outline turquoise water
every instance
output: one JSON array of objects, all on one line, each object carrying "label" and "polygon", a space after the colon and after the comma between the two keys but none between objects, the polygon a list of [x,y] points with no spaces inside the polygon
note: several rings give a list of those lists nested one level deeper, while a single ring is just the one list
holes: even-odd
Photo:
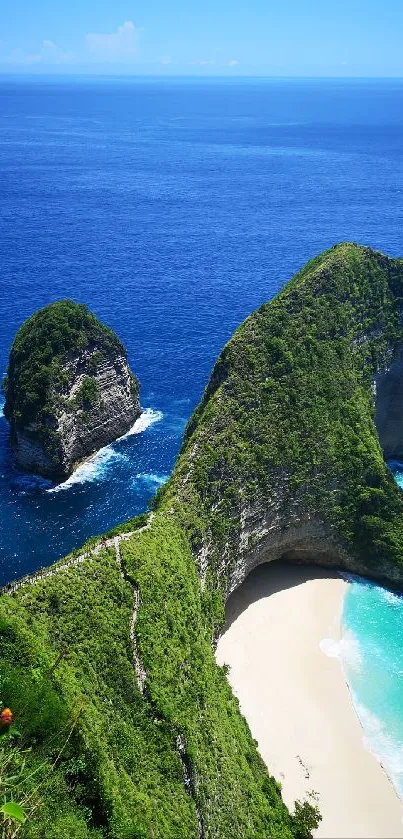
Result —
[{"label": "turquoise water", "polygon": [[[360,578],[348,577],[350,584],[344,601],[343,616],[343,641],[341,647],[342,662],[356,709],[364,729],[366,746],[378,756],[399,793],[403,796],[403,596],[376,585]],[[403,488],[403,465],[392,464],[398,484]]]}]

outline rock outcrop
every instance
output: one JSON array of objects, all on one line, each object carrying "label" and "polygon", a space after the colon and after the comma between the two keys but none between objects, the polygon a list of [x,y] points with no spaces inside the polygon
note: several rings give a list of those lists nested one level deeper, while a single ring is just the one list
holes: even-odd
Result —
[{"label": "rock outcrop", "polygon": [[129,369],[125,349],[115,334],[96,319],[85,306],[68,301],[60,301],[40,310],[21,327],[12,346],[4,390],[6,395],[5,414],[10,423],[11,440],[18,464],[25,470],[56,480],[62,480],[69,476],[79,462],[127,432],[140,414],[137,381]]}]

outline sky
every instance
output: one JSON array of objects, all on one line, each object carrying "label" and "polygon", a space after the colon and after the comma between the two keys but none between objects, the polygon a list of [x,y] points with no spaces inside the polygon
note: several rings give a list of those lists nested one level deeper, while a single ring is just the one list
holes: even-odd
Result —
[{"label": "sky", "polygon": [[270,0],[169,0],[136,0],[18,0],[2,0],[0,11],[0,72],[49,73],[120,73],[141,75],[264,76],[290,76],[403,77],[403,0]]}]

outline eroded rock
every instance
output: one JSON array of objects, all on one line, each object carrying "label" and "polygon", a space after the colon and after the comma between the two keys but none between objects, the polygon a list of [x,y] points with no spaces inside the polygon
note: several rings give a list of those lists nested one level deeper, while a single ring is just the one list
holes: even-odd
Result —
[{"label": "eroded rock", "polygon": [[140,414],[138,383],[128,366],[125,348],[112,330],[100,323],[85,306],[68,301],[60,301],[41,310],[23,324],[16,337],[10,355],[9,365],[4,387],[6,396],[5,414],[10,423],[11,440],[18,464],[24,469],[57,480],[64,479],[70,475],[79,462],[127,432]]}]

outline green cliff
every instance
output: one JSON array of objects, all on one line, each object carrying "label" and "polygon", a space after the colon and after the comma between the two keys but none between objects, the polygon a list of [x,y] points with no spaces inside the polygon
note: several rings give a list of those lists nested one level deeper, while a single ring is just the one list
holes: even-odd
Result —
[{"label": "green cliff", "polygon": [[[27,818],[19,834],[26,838],[68,839],[255,839],[308,837],[316,815],[307,807],[298,806],[291,816],[282,802],[278,785],[265,769],[222,670],[214,663],[213,646],[223,620],[225,597],[258,563],[282,558],[330,564],[403,586],[403,497],[385,463],[384,456],[403,454],[403,423],[399,426],[403,390],[402,327],[403,262],[355,245],[340,245],[309,263],[274,300],[248,318],[221,353],[201,403],[188,425],[182,450],[170,482],[157,494],[152,513],[119,527],[91,554],[73,555],[43,574],[12,587],[0,598],[0,699],[13,710],[19,735],[3,734],[0,745],[17,780],[12,789],[15,799],[23,803]],[[1,795],[11,796],[2,782]]]}]

